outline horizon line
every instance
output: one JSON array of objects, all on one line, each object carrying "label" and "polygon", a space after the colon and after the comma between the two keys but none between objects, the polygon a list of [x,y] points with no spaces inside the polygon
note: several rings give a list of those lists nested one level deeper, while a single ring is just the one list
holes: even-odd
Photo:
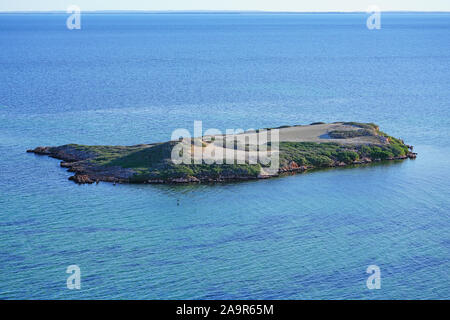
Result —
[{"label": "horizon line", "polygon": [[[138,14],[145,13],[158,13],[163,14],[172,13],[187,14],[191,13],[208,14],[223,14],[230,13],[228,14],[251,13],[282,13],[287,14],[291,13],[294,14],[298,13],[302,14],[329,13],[367,13],[367,11],[361,11],[357,10],[353,11],[288,11],[254,10],[89,10],[81,11],[85,13],[102,13],[106,14],[111,13],[134,13]],[[61,10],[28,10],[22,11],[0,11],[0,14],[35,14],[39,13],[46,14],[52,14],[67,13],[67,11]],[[416,10],[382,10],[379,12],[388,13],[450,13],[450,10],[444,11],[428,10],[430,11]]]}]

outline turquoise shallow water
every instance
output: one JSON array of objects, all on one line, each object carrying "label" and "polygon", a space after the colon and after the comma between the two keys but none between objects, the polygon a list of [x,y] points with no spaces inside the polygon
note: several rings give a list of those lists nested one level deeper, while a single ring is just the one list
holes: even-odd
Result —
[{"label": "turquoise shallow water", "polygon": [[[364,14],[140,15],[83,15],[81,31],[65,30],[66,15],[0,15],[0,298],[39,299],[201,299],[249,298],[284,299],[414,299],[450,299],[449,267],[450,241],[449,103],[450,99],[450,14],[383,14],[381,31],[367,31]],[[254,128],[325,121],[351,120],[377,122],[383,130],[414,145],[419,157],[415,160],[345,169],[334,169],[269,180],[219,185],[181,186],[118,185],[105,184],[80,187],[66,180],[71,174],[60,168],[58,160],[26,154],[25,149],[41,145],[58,145],[71,142],[89,144],[131,144],[169,140],[173,129],[183,127],[193,130],[193,120],[202,120],[205,128]],[[381,267],[382,287],[379,291],[366,289],[366,268],[373,263]],[[66,266],[78,264],[82,271],[81,291],[66,289]]]}]

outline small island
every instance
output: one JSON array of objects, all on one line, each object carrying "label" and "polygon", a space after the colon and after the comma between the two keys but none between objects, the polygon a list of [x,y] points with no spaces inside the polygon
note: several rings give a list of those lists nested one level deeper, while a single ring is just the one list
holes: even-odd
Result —
[{"label": "small island", "polygon": [[[405,144],[403,140],[392,137],[382,132],[377,125],[370,123],[344,122],[328,123],[317,122],[309,125],[286,126],[270,129],[260,129],[270,131],[276,128],[279,138],[276,151],[270,143],[239,143],[238,141],[256,141],[251,138],[261,130],[254,130],[232,135],[209,136],[181,140],[129,146],[91,146],[72,144],[54,147],[39,147],[26,151],[39,155],[46,155],[61,160],[60,166],[75,174],[68,179],[80,184],[103,181],[117,183],[208,183],[269,178],[285,174],[297,173],[319,168],[351,166],[391,160],[415,159],[417,154],[413,152],[413,147]],[[225,153],[229,152],[242,153],[246,161],[231,163],[211,163],[207,161],[192,161],[192,163],[176,163],[172,160],[174,147],[187,142],[192,150],[198,145],[201,156],[208,151]],[[277,156],[277,170],[269,170],[270,164],[249,161],[253,153],[258,152],[261,148]],[[231,147],[222,140],[231,138],[234,142]]]}]

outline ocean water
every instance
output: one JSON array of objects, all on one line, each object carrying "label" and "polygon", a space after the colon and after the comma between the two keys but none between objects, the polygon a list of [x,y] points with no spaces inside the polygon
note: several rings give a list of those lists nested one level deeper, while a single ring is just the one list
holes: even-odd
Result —
[{"label": "ocean water", "polygon": [[[382,13],[382,30],[368,31],[364,14],[82,14],[82,30],[66,30],[67,14],[0,14],[0,299],[450,299],[450,136],[450,14],[406,14]],[[42,145],[59,145],[68,143],[129,145],[169,140],[174,128],[193,129],[193,120],[203,120],[203,128],[258,128],[326,121],[357,121],[378,123],[384,131],[415,146],[419,158],[402,162],[320,171],[269,180],[227,184],[180,186],[154,185],[77,185],[67,180],[70,175],[55,159],[24,153],[26,149]],[[66,267],[73,264],[81,267],[81,290],[66,289]],[[381,290],[366,289],[367,267],[374,264],[381,268]]]}]

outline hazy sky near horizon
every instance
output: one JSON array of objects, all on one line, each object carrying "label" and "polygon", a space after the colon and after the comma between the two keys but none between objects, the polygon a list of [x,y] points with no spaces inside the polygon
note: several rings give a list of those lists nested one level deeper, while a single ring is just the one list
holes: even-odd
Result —
[{"label": "hazy sky near horizon", "polygon": [[76,5],[80,7],[82,11],[107,10],[253,10],[276,11],[365,11],[371,5],[376,5],[383,11],[405,10],[418,11],[450,11],[450,0],[338,0],[317,0],[313,1],[299,0],[154,0],[152,1],[144,0],[70,0],[0,0],[0,11],[65,11],[69,5]]}]

